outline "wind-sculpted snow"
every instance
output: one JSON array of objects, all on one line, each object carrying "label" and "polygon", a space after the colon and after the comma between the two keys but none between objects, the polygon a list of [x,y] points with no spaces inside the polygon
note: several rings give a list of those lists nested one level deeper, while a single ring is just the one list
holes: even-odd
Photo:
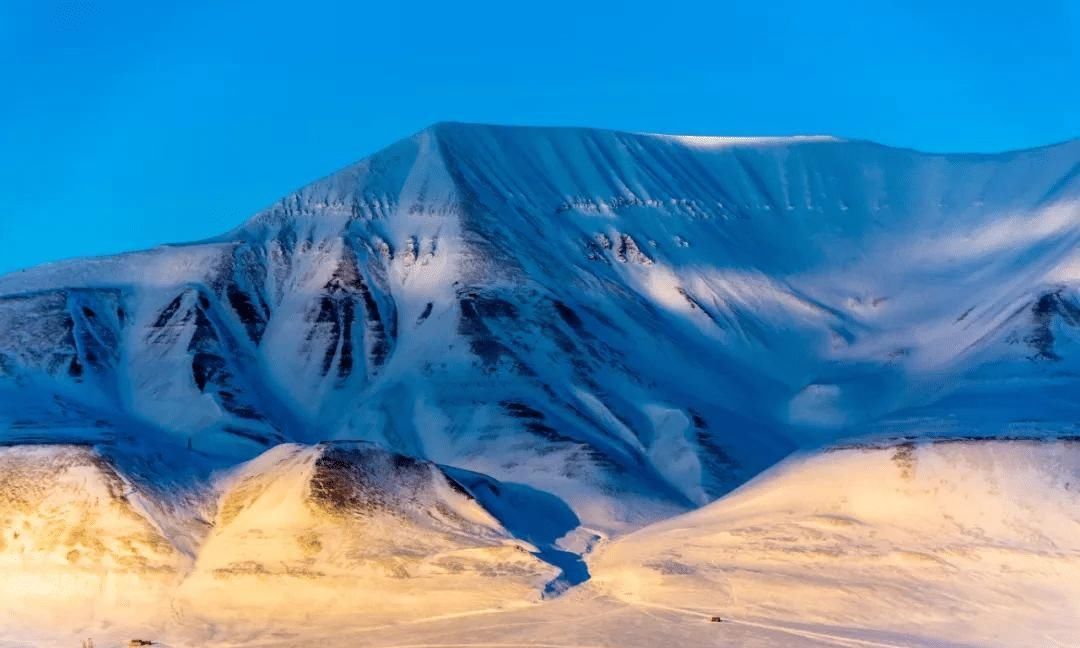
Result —
[{"label": "wind-sculpted snow", "polygon": [[[396,454],[508,485],[522,503],[576,522],[539,532],[509,517],[505,528],[536,538],[535,553],[567,570],[557,583],[577,583],[589,574],[579,556],[605,539],[708,503],[795,451],[854,438],[1059,437],[1073,434],[1080,316],[1080,141],[998,155],[938,155],[828,138],[692,138],[592,130],[438,124],[287,196],[226,234],[210,240],[105,258],[66,261],[0,277],[0,442],[83,444],[142,483],[202,492],[217,474],[278,449],[345,440],[369,442]],[[188,535],[189,556],[216,536]]]}]

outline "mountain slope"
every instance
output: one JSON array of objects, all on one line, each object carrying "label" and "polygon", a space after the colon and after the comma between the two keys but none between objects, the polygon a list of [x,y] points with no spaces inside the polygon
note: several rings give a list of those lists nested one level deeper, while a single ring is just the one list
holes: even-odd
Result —
[{"label": "mountain slope", "polygon": [[54,264],[0,278],[0,414],[9,443],[61,439],[102,444],[108,453],[145,455],[165,446],[187,450],[204,470],[244,460],[279,442],[355,438],[506,479],[522,473],[533,486],[565,498],[589,525],[613,532],[710,500],[799,446],[937,399],[962,376],[1037,374],[1042,381],[1069,369],[1075,296],[1074,260],[1080,143],[992,156],[931,155],[827,138],[754,139],[686,138],[571,129],[536,129],[439,124],[291,195],[218,240],[108,258]]},{"label": "mountain slope", "polygon": [[[545,561],[540,548],[517,539],[470,491],[438,466],[361,443],[312,445],[282,444],[247,463],[217,476],[201,490],[162,489],[139,481],[90,448],[66,445],[13,447],[0,450],[0,518],[4,531],[0,541],[6,637],[24,634],[60,643],[78,634],[93,636],[120,628],[139,637],[177,631],[203,642],[242,633],[252,626],[293,631],[311,624],[373,622],[403,619],[423,608],[450,614],[519,606],[538,600],[546,585],[557,578],[561,569]],[[489,480],[489,488],[499,493],[505,486]],[[497,505],[499,497],[484,497],[488,505]]]},{"label": "mountain slope", "polygon": [[[792,453],[856,439],[880,444],[934,438],[1067,438],[1075,435],[1080,264],[1080,141],[996,155],[938,155],[823,137],[741,139],[634,134],[608,131],[437,124],[285,197],[219,238],[112,257],[61,262],[0,277],[0,443],[33,457],[59,446],[82,448],[148,502],[141,518],[161,542],[162,584],[180,610],[188,587],[230,609],[229,588],[255,579],[268,599],[279,600],[308,571],[326,579],[312,590],[324,613],[348,613],[338,588],[394,565],[429,580],[432,592],[451,587],[443,552],[468,575],[506,568],[514,575],[485,603],[461,601],[464,608],[547,597],[590,577],[582,556],[607,540],[714,501]],[[395,457],[378,492],[397,492],[415,460],[427,477],[424,498],[393,501],[410,512],[386,527],[351,519],[326,524],[308,494],[325,450],[358,443]],[[223,520],[232,500],[219,497],[223,476],[265,470],[251,514]],[[325,549],[356,537],[377,548],[376,556]],[[474,513],[433,525],[448,498]],[[425,557],[408,557],[390,537],[405,533]],[[63,480],[66,463],[43,458],[39,472]],[[308,554],[294,539],[328,537]],[[451,481],[467,494],[445,495]]]},{"label": "mountain slope", "polygon": [[894,446],[849,447],[789,460],[717,503],[644,529],[608,546],[593,564],[594,584],[628,600],[739,619],[781,619],[788,623],[895,632],[921,638],[919,645],[955,640],[977,645],[1071,645],[1080,630],[1080,501],[1076,488],[1080,470],[1080,448],[1075,440],[1050,443],[1031,441],[942,441]]}]

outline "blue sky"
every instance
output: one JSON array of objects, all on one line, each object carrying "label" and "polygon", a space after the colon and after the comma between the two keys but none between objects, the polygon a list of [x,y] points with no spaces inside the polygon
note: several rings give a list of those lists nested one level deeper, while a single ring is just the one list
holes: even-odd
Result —
[{"label": "blue sky", "polygon": [[437,120],[581,126],[697,134],[767,134],[826,133],[930,150],[988,151],[1039,145],[1080,136],[1080,3],[1043,1],[909,1],[602,2],[551,0],[541,3],[489,2],[331,2],[316,0],[288,3],[0,0],[0,273],[64,257],[109,253],[220,234],[279,196]]}]

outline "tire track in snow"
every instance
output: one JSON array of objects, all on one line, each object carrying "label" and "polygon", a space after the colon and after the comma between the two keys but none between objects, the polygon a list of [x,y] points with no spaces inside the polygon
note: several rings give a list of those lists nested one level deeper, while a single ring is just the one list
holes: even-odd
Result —
[{"label": "tire track in snow", "polygon": [[[843,646],[851,646],[873,648],[914,648],[915,644],[888,643],[879,641],[868,640],[788,627],[783,625],[726,617],[722,617],[725,623],[775,631]],[[654,608],[684,615],[710,619],[716,615],[680,608],[636,601],[624,601],[627,605]]]}]

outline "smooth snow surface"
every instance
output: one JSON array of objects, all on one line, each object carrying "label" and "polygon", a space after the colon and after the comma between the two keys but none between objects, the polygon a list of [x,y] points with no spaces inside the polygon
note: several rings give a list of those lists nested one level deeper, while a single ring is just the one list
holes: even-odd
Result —
[{"label": "smooth snow surface", "polygon": [[[57,631],[147,629],[194,642],[260,640],[284,633],[486,611],[543,602],[543,610],[605,588],[587,604],[615,617],[645,613],[642,603],[698,610],[684,592],[717,585],[710,599],[754,618],[980,645],[1019,645],[1032,627],[1058,641],[1074,628],[1075,609],[1049,620],[1039,611],[1068,603],[1071,489],[1042,487],[1071,469],[1080,364],[1080,141],[996,155],[929,154],[825,137],[716,138],[440,123],[289,195],[216,239],[111,257],[65,261],[0,277],[0,461],[7,490],[1,551],[9,627],[40,628],[59,605],[69,613]],[[662,574],[660,548],[642,540],[668,533],[670,519],[700,522],[681,536],[688,573]],[[766,509],[752,526],[729,508],[769,482],[798,501]],[[1001,461],[1008,453],[1032,479],[992,489],[982,479],[1004,480],[998,468],[971,472],[968,464]],[[1021,527],[965,519],[959,512],[1029,510]],[[808,507],[844,508],[863,525],[812,523]],[[909,446],[920,467],[909,482],[896,477],[892,456]],[[940,554],[962,546],[957,527],[986,534],[965,558]],[[810,551],[817,541],[861,556],[851,564]],[[1022,553],[1001,572],[989,547]],[[999,449],[1004,438],[1043,441],[1024,450]],[[953,590],[936,581],[948,564],[960,575]],[[711,516],[752,530],[731,538]],[[747,598],[729,602],[724,591],[747,582]],[[802,458],[752,481],[795,451]],[[856,442],[874,450],[821,452]],[[797,483],[780,478],[784,471],[807,471]],[[1008,591],[1033,601],[1004,606]],[[715,546],[716,561],[690,549]],[[895,519],[915,506],[922,517]]]},{"label": "smooth snow surface", "polygon": [[952,640],[975,645],[1068,646],[1080,635],[1080,441],[979,441],[955,440],[882,447],[851,447],[790,459],[729,496],[696,511],[648,527],[608,546],[593,564],[594,582],[602,591],[635,603],[717,614],[745,620],[780,619],[786,622],[890,632],[926,643]]}]

